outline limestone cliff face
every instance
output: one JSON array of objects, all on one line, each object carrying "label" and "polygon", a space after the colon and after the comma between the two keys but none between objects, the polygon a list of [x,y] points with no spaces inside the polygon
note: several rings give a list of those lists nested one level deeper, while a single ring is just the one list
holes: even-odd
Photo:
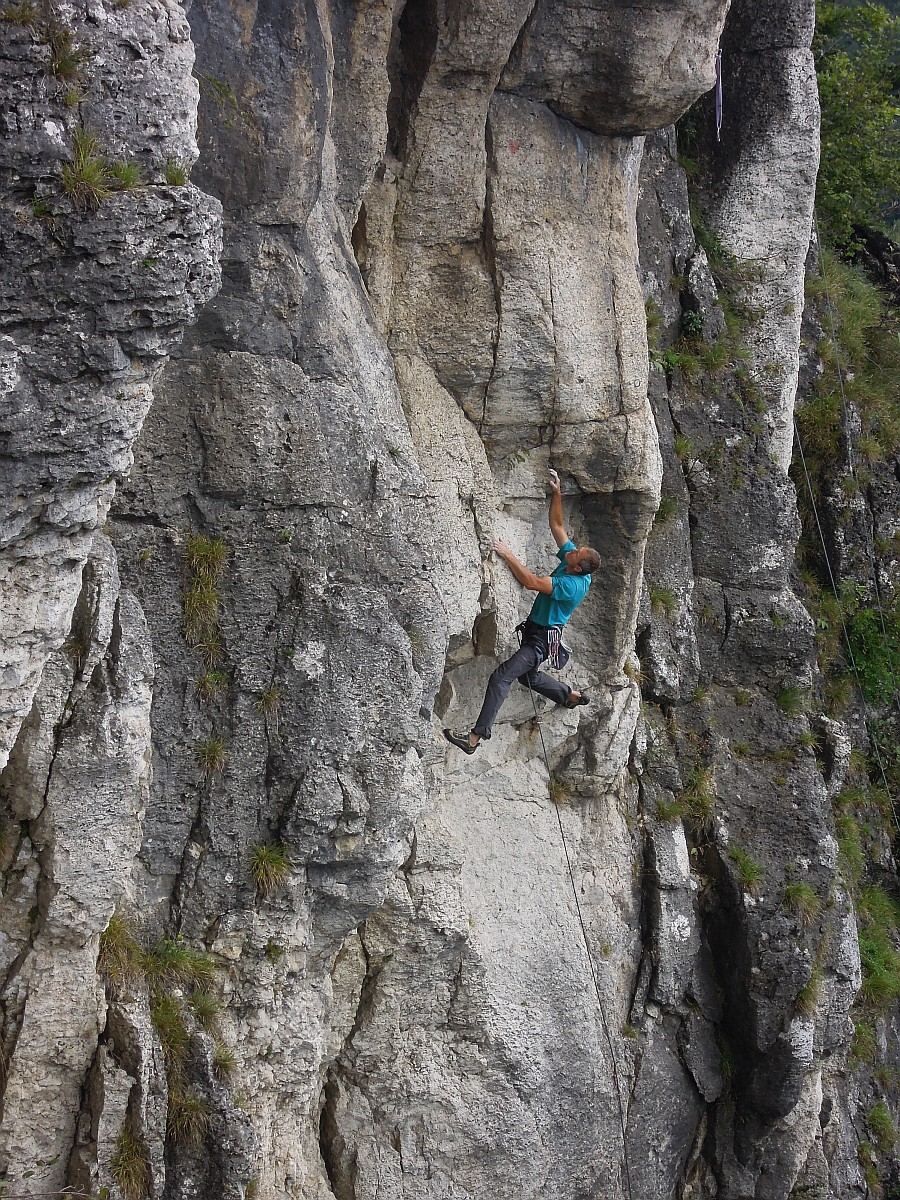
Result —
[{"label": "limestone cliff face", "polygon": [[[776,750],[810,728],[777,708],[779,690],[813,680],[814,632],[788,580],[799,523],[787,467],[817,150],[817,110],[807,0],[577,5],[566,1],[236,6],[203,0],[181,9],[139,0],[4,21],[1,83],[17,113],[2,152],[6,209],[2,362],[9,509],[3,691],[9,755],[4,796],[2,1171],[26,1195],[70,1185],[120,1196],[381,1200],[472,1197],[787,1198],[798,1178],[845,1180],[817,1196],[863,1196],[850,1133],[823,1148],[823,1060],[843,1061],[859,965],[850,901],[839,891],[814,931],[781,906],[784,883],[799,868],[823,900],[834,889],[836,849],[826,816],[841,758],[824,771],[810,748],[782,768],[734,754],[736,740]],[[573,627],[569,681],[592,688],[592,708],[536,714],[526,690],[511,695],[491,740],[469,759],[448,750],[439,727],[473,720],[489,673],[511,649],[524,598],[489,546],[500,535],[532,565],[552,557],[543,484],[549,465],[563,473],[567,527],[605,560]],[[726,49],[728,126],[706,211],[715,235],[740,264],[740,303],[756,311],[739,371],[688,387],[680,372],[651,367],[645,302],[653,301],[668,346],[688,306],[714,342],[725,322],[705,252],[696,244],[671,124],[712,84],[719,37]],[[55,180],[78,120],[110,159],[138,158],[151,185],[78,205]],[[43,63],[55,54],[55,20],[94,54],[89,92],[67,108]],[[800,1013],[795,1001],[815,969],[827,981],[819,1008]],[[759,887],[741,886],[734,847],[765,863]],[[201,97],[192,185],[161,184],[194,158],[193,95]],[[766,419],[751,424],[739,391],[749,383],[765,398]],[[698,799],[684,823],[671,817],[673,795]],[[677,511],[653,523],[663,495]]]},{"label": "limestone cliff face", "polygon": [[[196,157],[195,121],[197,94],[189,26],[179,5],[140,1],[127,6],[6,7],[2,25],[3,139],[0,148],[2,279],[0,286],[0,425],[2,432],[0,759],[3,763],[3,909],[0,957],[4,1086],[0,1138],[2,1169],[13,1186],[28,1175],[44,1190],[66,1183],[85,1088],[105,1025],[104,990],[96,975],[97,940],[121,898],[134,867],[149,784],[149,719],[154,657],[140,604],[120,583],[116,554],[102,528],[118,481],[125,476],[160,370],[198,309],[219,286],[219,204],[191,185],[171,186],[165,177],[175,164],[186,170]],[[114,191],[113,162],[138,171],[144,187]]]},{"label": "limestone cliff face", "polygon": [[[46,661],[66,637],[94,531],[103,523],[117,481],[130,469],[132,448],[151,401],[154,379],[198,307],[212,295],[218,284],[218,205],[192,187],[168,188],[165,179],[167,162],[189,168],[195,158],[196,83],[190,76],[193,53],[189,28],[179,5],[141,5],[132,11],[100,5],[63,13],[26,4],[3,15],[4,136],[0,153],[3,188],[2,396],[4,505],[2,540],[3,665],[0,686],[0,762],[5,764],[23,717],[29,712]],[[106,158],[137,167],[150,186],[113,194],[98,208],[78,175],[78,132],[97,142],[89,167]],[[75,163],[76,181],[68,187],[60,176],[66,163]]]}]

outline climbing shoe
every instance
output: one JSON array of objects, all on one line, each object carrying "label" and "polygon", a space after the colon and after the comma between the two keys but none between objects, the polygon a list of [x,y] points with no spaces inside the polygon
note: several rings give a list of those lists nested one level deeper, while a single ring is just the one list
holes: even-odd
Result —
[{"label": "climbing shoe", "polygon": [[460,731],[444,728],[443,733],[444,737],[451,743],[468,754],[474,754],[478,747],[476,743],[475,747],[469,742],[469,731]]},{"label": "climbing shoe", "polygon": [[573,700],[571,696],[565,701],[564,707],[570,709],[576,708],[582,705],[586,705],[590,703],[590,697],[586,691],[582,691],[578,700]]}]

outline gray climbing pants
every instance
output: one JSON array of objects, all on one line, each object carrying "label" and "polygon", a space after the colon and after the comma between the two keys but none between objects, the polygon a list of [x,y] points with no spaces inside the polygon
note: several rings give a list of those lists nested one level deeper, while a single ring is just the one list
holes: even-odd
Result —
[{"label": "gray climbing pants", "polygon": [[522,645],[511,657],[497,667],[490,677],[481,711],[472,731],[484,739],[490,739],[492,726],[513,682],[517,680],[523,685],[559,704],[565,704],[572,690],[565,684],[536,669],[548,656],[548,629],[529,620],[524,625]]}]

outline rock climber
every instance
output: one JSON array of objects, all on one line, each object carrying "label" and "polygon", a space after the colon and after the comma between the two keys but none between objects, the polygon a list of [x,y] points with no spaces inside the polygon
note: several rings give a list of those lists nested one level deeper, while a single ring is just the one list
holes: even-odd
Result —
[{"label": "rock climber", "polygon": [[491,547],[507,564],[515,578],[525,588],[538,593],[528,618],[522,625],[522,646],[508,659],[499,665],[490,677],[479,718],[469,732],[446,728],[442,731],[447,740],[468,754],[474,754],[482,739],[490,739],[492,726],[512,684],[516,680],[564,707],[572,708],[589,703],[586,695],[539,671],[538,666],[551,655],[563,627],[587,594],[591,581],[591,573],[599,568],[601,561],[598,551],[589,547],[576,548],[564,528],[560,482],[557,472],[550,469],[548,487],[550,492],[549,523],[551,532],[557,544],[560,564],[551,575],[539,577],[526,568],[502,541],[494,539]]}]

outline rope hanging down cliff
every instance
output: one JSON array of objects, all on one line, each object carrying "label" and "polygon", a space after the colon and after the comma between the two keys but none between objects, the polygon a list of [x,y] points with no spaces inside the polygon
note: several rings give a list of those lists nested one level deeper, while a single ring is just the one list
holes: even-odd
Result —
[{"label": "rope hanging down cliff", "polygon": [[[818,270],[823,283],[828,318],[841,399],[844,432],[849,439],[850,418],[845,382],[845,369],[841,360],[840,345],[835,328],[834,315],[834,304],[831,297],[823,254],[823,245],[815,208],[813,216],[816,236]],[[886,651],[889,642],[873,541],[868,535],[865,540],[867,554],[871,568],[873,587]],[[852,449],[848,444],[847,460],[853,480],[859,485]],[[896,674],[891,670],[894,704],[900,714],[900,697],[898,693]],[[811,499],[815,510],[815,502],[811,492]],[[829,575],[832,567],[828,562]],[[823,539],[823,550],[827,556]],[[832,574],[832,586],[835,581]]]},{"label": "rope hanging down cliff", "polygon": [[[555,813],[566,862],[568,876],[572,892],[586,956],[597,1000],[603,1030],[609,1051],[614,1084],[616,1090],[627,1194],[630,1200],[634,1200],[628,1152],[625,1108],[613,1042],[611,1036],[601,992],[590,948],[588,936],[578,896],[573,867],[558,806],[551,800],[551,805]],[[543,756],[549,780],[552,776],[548,755],[534,693],[526,676],[541,744]]]},{"label": "rope hanging down cliff", "polygon": [[[828,552],[823,529],[815,499],[814,493],[800,434],[795,421],[794,426],[794,433],[800,456],[814,517],[822,547],[825,562],[833,592],[838,595],[837,584]],[[894,825],[900,831],[894,798],[891,792],[877,739],[873,737],[869,724],[868,716],[866,714],[865,721],[870,743],[873,747],[885,791],[888,797]],[[841,625],[850,663],[859,689],[862,695],[862,685],[847,626],[841,610],[840,615]]]}]

